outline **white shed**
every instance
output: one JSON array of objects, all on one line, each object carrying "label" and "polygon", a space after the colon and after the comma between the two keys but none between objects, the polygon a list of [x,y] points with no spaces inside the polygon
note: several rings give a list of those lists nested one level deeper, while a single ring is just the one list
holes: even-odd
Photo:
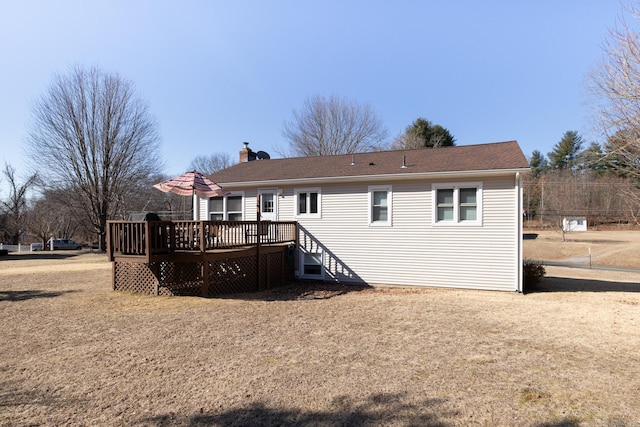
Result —
[{"label": "white shed", "polygon": [[587,231],[587,222],[586,217],[564,217],[563,220],[563,231],[568,232]]}]

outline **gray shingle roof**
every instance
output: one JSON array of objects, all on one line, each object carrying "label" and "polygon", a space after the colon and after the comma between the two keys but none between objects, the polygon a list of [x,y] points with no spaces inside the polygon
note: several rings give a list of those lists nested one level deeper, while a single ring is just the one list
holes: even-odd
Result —
[{"label": "gray shingle roof", "polygon": [[[214,174],[210,177],[217,183],[234,183],[313,179],[381,175],[415,174],[455,172],[514,170],[528,168],[528,162],[516,141],[439,148],[433,149],[400,150],[328,156],[322,156],[258,160],[240,163]],[[404,155],[406,168],[402,168]]]}]

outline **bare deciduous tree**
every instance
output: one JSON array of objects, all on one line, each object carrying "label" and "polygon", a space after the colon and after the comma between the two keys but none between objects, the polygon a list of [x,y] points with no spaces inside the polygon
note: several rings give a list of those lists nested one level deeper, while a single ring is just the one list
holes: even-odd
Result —
[{"label": "bare deciduous tree", "polygon": [[20,183],[17,178],[13,167],[6,162],[3,173],[9,185],[9,196],[6,201],[0,200],[0,212],[7,216],[3,222],[3,232],[9,239],[11,244],[18,244],[21,234],[27,231],[27,220],[28,208],[26,194],[37,180],[37,175],[34,174],[28,177],[24,182]]},{"label": "bare deciduous tree", "polygon": [[209,155],[199,155],[192,160],[189,167],[200,172],[205,175],[210,175],[221,170],[229,167],[233,164],[230,156],[226,153],[216,153]]},{"label": "bare deciduous tree", "polygon": [[425,148],[426,143],[423,137],[414,133],[405,132],[395,137],[391,145],[391,150],[403,150],[418,149]]},{"label": "bare deciduous tree", "polygon": [[563,169],[548,172],[539,178],[524,180],[524,201],[528,214],[531,212],[560,231],[564,242],[566,232],[571,231],[565,228],[564,219],[574,217],[586,217],[590,224],[594,225],[610,223],[635,221],[640,211],[634,206],[637,201],[638,191],[630,179],[612,174],[598,175],[597,171],[572,171]]},{"label": "bare deciduous tree", "polygon": [[84,69],[76,66],[68,75],[56,75],[45,94],[33,105],[33,121],[29,138],[30,158],[50,188],[72,188],[68,199],[82,208],[100,239],[101,250],[105,248],[106,221],[117,211],[132,184],[147,177],[158,170],[160,166],[158,154],[159,143],[157,125],[151,116],[146,105],[135,95],[133,84],[114,73],[108,73],[96,68]]},{"label": "bare deciduous tree", "polygon": [[576,216],[581,216],[585,215],[585,199],[584,181],[570,171],[564,170],[558,170],[546,176],[550,179],[544,181],[544,207],[540,210],[540,214],[544,216],[545,220],[560,232],[562,237],[562,241],[565,242],[565,235],[569,230],[565,228],[564,219]]},{"label": "bare deciduous tree", "polygon": [[625,185],[621,186],[617,195],[620,201],[623,205],[628,213],[631,221],[633,221],[636,225],[640,225],[640,190],[638,186],[628,180]]},{"label": "bare deciduous tree", "polygon": [[288,142],[288,149],[278,151],[285,157],[296,156],[332,155],[383,150],[387,147],[387,131],[370,105],[347,100],[334,96],[328,98],[317,95],[307,99],[300,110],[293,110],[293,118],[285,123],[283,129],[283,135]]},{"label": "bare deciduous tree", "polygon": [[70,238],[75,237],[76,232],[80,229],[81,225],[77,220],[78,216],[74,209],[68,202],[68,191],[60,190],[53,191],[45,191],[42,197],[34,202],[28,214],[29,233],[38,238],[44,245],[49,238]]},{"label": "bare deciduous tree", "polygon": [[640,2],[636,5],[630,4],[626,10],[629,20],[621,17],[617,27],[610,29],[608,37],[604,44],[603,60],[591,71],[589,78],[589,88],[593,98],[593,105],[597,121],[608,138],[620,132],[625,132],[628,137],[623,140],[617,139],[618,144],[606,154],[616,159],[615,167],[626,169],[626,173],[640,178],[640,139],[637,132],[640,128],[640,35],[636,29],[640,21]]}]

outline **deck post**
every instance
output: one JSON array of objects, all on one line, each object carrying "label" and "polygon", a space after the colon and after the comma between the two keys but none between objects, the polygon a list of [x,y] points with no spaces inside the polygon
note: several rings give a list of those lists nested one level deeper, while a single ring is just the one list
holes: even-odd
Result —
[{"label": "deck post", "polygon": [[260,250],[261,238],[261,196],[258,192],[257,199],[257,207],[256,240],[256,274],[257,280],[256,286],[258,291],[262,290],[261,287],[261,274],[260,270],[261,262],[260,258],[261,258]]},{"label": "deck post", "polygon": [[109,261],[113,262],[114,260],[114,249],[112,244],[112,230],[114,226],[111,222],[107,222],[106,244],[106,248]]},{"label": "deck post", "polygon": [[116,262],[113,261],[113,259],[111,260],[112,266],[112,290],[115,291],[116,289]]},{"label": "deck post", "polygon": [[176,230],[175,223],[172,221],[169,226],[169,239],[170,249],[169,253],[175,253],[176,243],[176,234],[175,236]]},{"label": "deck post", "polygon": [[208,294],[208,261],[206,256],[205,256],[207,244],[207,239],[205,236],[205,221],[201,220],[199,224],[200,246],[201,270],[201,277],[202,281],[201,288],[201,296],[205,298]]},{"label": "deck post", "polygon": [[143,237],[144,235],[144,248],[146,259],[146,263],[150,263],[152,254],[151,253],[152,249],[151,240],[152,236],[151,231],[150,221],[145,221],[144,224]]},{"label": "deck post", "polygon": [[201,268],[202,282],[201,289],[201,297],[208,297],[209,287],[209,277],[208,273],[209,267],[209,263],[206,256],[205,257],[204,252],[201,256],[202,263]]}]

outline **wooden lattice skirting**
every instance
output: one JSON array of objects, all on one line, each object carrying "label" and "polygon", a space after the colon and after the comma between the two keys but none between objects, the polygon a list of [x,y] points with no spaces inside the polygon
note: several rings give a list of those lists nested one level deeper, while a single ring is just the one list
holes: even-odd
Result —
[{"label": "wooden lattice skirting", "polygon": [[260,262],[258,263],[256,248],[219,253],[183,253],[159,257],[151,262],[133,258],[115,258],[113,265],[113,289],[153,295],[194,295],[211,296],[227,294],[253,292],[269,289],[288,284],[292,280],[294,266],[292,248],[285,246],[260,247]]}]

